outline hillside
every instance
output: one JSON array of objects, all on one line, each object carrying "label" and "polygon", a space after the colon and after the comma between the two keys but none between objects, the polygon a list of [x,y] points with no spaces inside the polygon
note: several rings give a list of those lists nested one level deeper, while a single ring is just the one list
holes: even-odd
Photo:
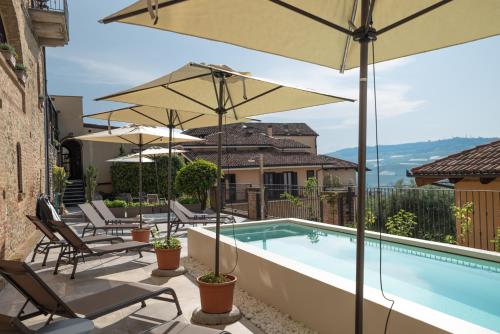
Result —
[{"label": "hillside", "polygon": [[[403,177],[407,183],[406,170],[461,151],[472,147],[490,142],[499,138],[467,138],[457,137],[449,139],[391,145],[381,145],[379,148],[381,175],[381,185],[391,185]],[[376,184],[376,150],[374,146],[367,147],[367,167],[372,170],[367,174],[367,184],[372,186]],[[347,148],[326,154],[328,155],[355,162],[357,161],[357,148]]]}]

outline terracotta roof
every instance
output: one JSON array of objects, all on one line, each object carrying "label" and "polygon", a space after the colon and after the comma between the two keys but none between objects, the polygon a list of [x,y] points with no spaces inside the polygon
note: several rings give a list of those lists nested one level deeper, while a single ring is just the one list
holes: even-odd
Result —
[{"label": "terracotta roof", "polygon": [[435,176],[452,177],[475,176],[479,177],[488,176],[500,176],[500,140],[487,144],[481,145],[471,149],[466,150],[418,167],[411,169],[412,176]]},{"label": "terracotta roof", "polygon": [[[243,130],[239,128],[232,127],[227,129],[224,133],[222,142],[224,146],[259,146],[272,147],[280,149],[293,148],[309,148],[309,146],[290,139],[276,138],[268,136],[268,135],[252,129]],[[188,147],[207,146],[217,146],[217,140],[218,136],[216,132],[205,136],[205,140],[203,141],[185,143],[182,145]],[[192,135],[191,133],[186,131],[185,133]]]},{"label": "terracotta roof", "polygon": [[[357,169],[357,164],[347,161],[324,155],[317,155],[306,152],[281,152],[273,150],[267,150],[263,151],[224,151],[222,157],[222,162],[223,168],[246,168],[259,167],[259,161],[258,156],[261,152],[264,156],[264,167],[270,167],[293,166],[324,166],[330,169]],[[184,153],[191,160],[197,160],[201,159],[210,161],[216,163],[217,157],[216,152],[191,152]],[[251,163],[249,160],[253,160]]]},{"label": "terracotta roof", "polygon": [[[226,129],[237,129],[240,131],[251,128],[258,132],[267,133],[269,127],[272,127],[272,136],[317,136],[319,135],[305,123],[268,123],[256,122],[254,123],[242,123],[230,124],[225,126]],[[185,133],[194,136],[202,137],[217,132],[217,126],[213,126],[211,127],[206,127],[187,130]]]}]

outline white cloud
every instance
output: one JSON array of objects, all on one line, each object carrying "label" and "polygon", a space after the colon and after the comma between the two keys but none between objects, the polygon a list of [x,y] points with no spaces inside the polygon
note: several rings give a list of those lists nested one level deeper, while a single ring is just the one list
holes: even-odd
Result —
[{"label": "white cloud", "polygon": [[128,86],[135,85],[151,80],[155,77],[155,73],[142,70],[138,67],[138,64],[125,64],[117,62],[113,63],[93,58],[70,55],[64,55],[57,53],[50,53],[47,57],[56,59],[58,61],[65,61],[71,64],[79,67],[79,70],[75,70],[71,72],[71,76],[76,77],[78,81],[90,84],[111,85],[124,85]]}]

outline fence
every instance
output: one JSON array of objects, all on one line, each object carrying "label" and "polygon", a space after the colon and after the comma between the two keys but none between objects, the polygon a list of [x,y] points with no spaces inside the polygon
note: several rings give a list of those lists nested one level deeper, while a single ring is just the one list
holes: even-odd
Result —
[{"label": "fence", "polygon": [[67,0],[31,0],[31,8],[44,10],[51,11],[56,11],[65,12],[67,7]]},{"label": "fence", "polygon": [[[371,224],[367,224],[367,229],[378,230],[380,221],[382,231],[423,239],[441,242],[456,243],[465,246],[495,251],[496,247],[494,240],[499,238],[500,220],[500,191],[468,190],[458,190],[434,187],[415,188],[403,187],[383,187],[379,189],[370,187],[366,191],[366,203],[367,221],[371,220]],[[354,193],[347,191],[347,188],[326,193],[342,192],[346,194],[341,201],[339,198],[327,204],[324,195],[324,189],[320,187],[309,187],[271,184],[265,186],[265,210],[268,218],[298,218],[350,226],[355,226],[354,222],[356,202]],[[394,221],[400,225],[396,229],[390,230],[386,227],[389,221]],[[408,218],[396,219],[405,215],[397,215],[402,209]],[[332,213],[326,210],[334,211],[335,218],[332,223]],[[240,187],[237,189],[249,189],[247,184],[245,188]],[[406,231],[398,230],[402,226]],[[379,205],[376,199],[380,199]]]}]

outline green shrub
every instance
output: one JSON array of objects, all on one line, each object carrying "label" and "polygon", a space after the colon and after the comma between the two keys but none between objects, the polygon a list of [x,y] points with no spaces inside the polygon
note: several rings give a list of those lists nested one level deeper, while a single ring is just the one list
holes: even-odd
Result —
[{"label": "green shrub", "polygon": [[206,207],[208,196],[208,192],[211,187],[213,187],[217,179],[217,166],[211,162],[203,160],[197,160],[192,162],[181,168],[177,174],[175,181],[175,188],[177,192],[192,196],[198,199],[203,211]]},{"label": "green shrub", "polygon": [[18,55],[13,46],[7,43],[0,43],[0,50],[6,51],[10,51],[11,54],[14,55],[15,58],[18,59]]},{"label": "green shrub", "polygon": [[154,228],[152,232],[155,239],[152,242],[153,247],[156,249],[177,249],[181,247],[181,244],[178,238],[172,237],[159,238],[159,233],[158,229]]},{"label": "green shrub", "polygon": [[19,63],[16,63],[15,68],[15,70],[20,71],[26,72],[27,71],[27,67],[23,64]]},{"label": "green shrub", "polygon": [[231,281],[224,275],[220,274],[218,276],[214,274],[216,273],[210,272],[200,277],[200,281],[204,282],[205,283],[219,284],[227,282]]},{"label": "green shrub", "polygon": [[497,230],[496,236],[494,240],[491,240],[491,242],[495,244],[495,250],[498,252],[500,252],[500,226]]},{"label": "green shrub", "polygon": [[53,178],[52,177],[54,192],[58,194],[59,198],[58,199],[59,213],[63,215],[64,208],[63,199],[64,195],[67,185],[72,183],[67,179],[69,179],[69,175],[64,168],[65,167],[54,166],[52,170]]},{"label": "green shrub", "polygon": [[108,208],[126,208],[127,206],[127,202],[123,200],[118,199],[112,200],[106,199],[104,202]]},{"label": "green shrub", "polygon": [[[110,169],[113,191],[115,194],[124,193],[130,193],[138,196],[139,182],[139,163],[113,163]],[[168,188],[168,168],[169,158],[165,156],[155,158],[157,166],[159,193],[160,197],[167,198]],[[148,193],[157,193],[157,180],[156,176],[155,163],[143,163],[143,192]],[[184,164],[182,160],[178,157],[172,157],[172,184],[174,184],[177,172]]]},{"label": "green shrub", "polygon": [[388,218],[386,224],[387,231],[391,234],[407,237],[412,237],[414,233],[415,228],[417,224],[416,220],[416,215],[411,212],[401,209],[398,213]]},{"label": "green shrub", "polygon": [[456,218],[460,225],[460,240],[462,243],[466,243],[470,233],[472,232],[472,222],[473,206],[473,202],[467,202],[461,207],[453,205],[452,210]]},{"label": "green shrub", "polygon": [[198,199],[196,197],[188,195],[181,195],[177,200],[179,203],[184,205],[188,204],[198,204],[200,203]]},{"label": "green shrub", "polygon": [[85,197],[87,202],[91,202],[94,198],[95,194],[95,190],[97,186],[97,176],[98,176],[96,167],[91,165],[89,165],[86,170],[84,175],[85,183]]}]

